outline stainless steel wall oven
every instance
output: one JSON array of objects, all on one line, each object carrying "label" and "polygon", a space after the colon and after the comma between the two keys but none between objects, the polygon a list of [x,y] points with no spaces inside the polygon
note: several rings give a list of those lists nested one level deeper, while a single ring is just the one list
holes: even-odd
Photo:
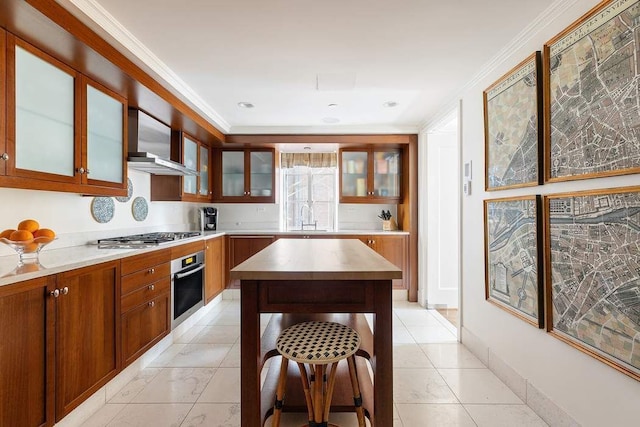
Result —
[{"label": "stainless steel wall oven", "polygon": [[171,281],[172,321],[172,329],[178,325],[200,308],[204,306],[204,252],[200,251],[171,261]]}]

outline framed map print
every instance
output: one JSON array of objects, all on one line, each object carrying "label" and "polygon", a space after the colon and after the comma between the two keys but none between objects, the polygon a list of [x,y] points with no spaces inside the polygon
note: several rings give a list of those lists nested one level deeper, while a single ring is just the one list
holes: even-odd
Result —
[{"label": "framed map print", "polygon": [[542,182],[542,173],[541,164],[543,143],[542,138],[543,134],[542,89],[539,79],[541,75],[541,53],[536,52],[521,63],[483,92],[485,128],[485,154],[486,172],[485,187],[486,191],[537,185]]},{"label": "framed map print", "polygon": [[637,56],[640,51],[640,0],[615,0],[602,3],[545,45],[544,49],[545,99],[545,132],[547,136],[545,150],[545,181],[552,182],[634,173],[640,172],[640,63]]},{"label": "framed map print", "polygon": [[486,299],[513,314],[538,327],[543,328],[543,302],[542,283],[541,230],[540,226],[541,212],[540,196],[525,196],[514,198],[492,199],[484,200],[485,224],[485,285]]},{"label": "framed map print", "polygon": [[547,328],[550,333],[579,349],[633,377],[640,381],[640,187],[633,187],[568,194],[546,196],[545,200]]}]

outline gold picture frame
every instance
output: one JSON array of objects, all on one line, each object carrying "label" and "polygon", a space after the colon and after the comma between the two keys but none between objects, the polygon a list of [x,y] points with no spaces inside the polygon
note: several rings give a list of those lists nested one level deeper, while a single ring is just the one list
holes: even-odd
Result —
[{"label": "gold picture frame", "polygon": [[634,378],[640,381],[640,258],[640,186],[548,195],[544,197],[545,263],[545,283],[547,315],[546,323],[548,332],[559,339]]},{"label": "gold picture frame", "polygon": [[539,328],[544,328],[544,302],[542,280],[542,261],[541,198],[537,195],[527,196],[484,200],[485,254],[485,294],[486,300]]},{"label": "gold picture frame", "polygon": [[640,76],[635,57],[639,49],[640,39],[634,36],[640,29],[640,0],[611,0],[601,3],[544,45],[544,131],[545,135],[544,172],[545,182],[565,181],[636,173],[640,172],[640,113],[637,81]]},{"label": "gold picture frame", "polygon": [[499,79],[483,92],[485,147],[485,190],[490,191],[541,185],[543,171],[541,163],[543,158],[543,124],[542,99],[543,87],[541,83],[542,69],[541,53],[537,51],[528,57]]}]

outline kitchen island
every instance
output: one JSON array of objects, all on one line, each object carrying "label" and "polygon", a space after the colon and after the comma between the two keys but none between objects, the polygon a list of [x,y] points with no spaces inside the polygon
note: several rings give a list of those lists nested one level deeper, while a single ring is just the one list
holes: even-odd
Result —
[{"label": "kitchen island", "polygon": [[241,418],[243,427],[260,427],[262,423],[260,374],[264,361],[260,335],[260,313],[373,313],[373,349],[370,360],[373,373],[373,418],[375,426],[389,426],[393,424],[392,331],[392,279],[402,278],[402,271],[359,240],[352,239],[280,239],[231,270],[231,278],[241,280],[241,365],[242,369],[241,392]]}]

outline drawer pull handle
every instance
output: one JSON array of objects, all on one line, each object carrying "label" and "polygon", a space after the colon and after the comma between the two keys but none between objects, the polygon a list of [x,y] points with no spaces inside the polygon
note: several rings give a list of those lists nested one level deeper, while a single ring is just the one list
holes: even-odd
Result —
[{"label": "drawer pull handle", "polygon": [[155,287],[154,284],[152,284],[148,286],[148,289],[152,291],[156,288]]},{"label": "drawer pull handle", "polygon": [[149,307],[153,308],[155,305],[155,301],[150,301],[148,304]]}]

